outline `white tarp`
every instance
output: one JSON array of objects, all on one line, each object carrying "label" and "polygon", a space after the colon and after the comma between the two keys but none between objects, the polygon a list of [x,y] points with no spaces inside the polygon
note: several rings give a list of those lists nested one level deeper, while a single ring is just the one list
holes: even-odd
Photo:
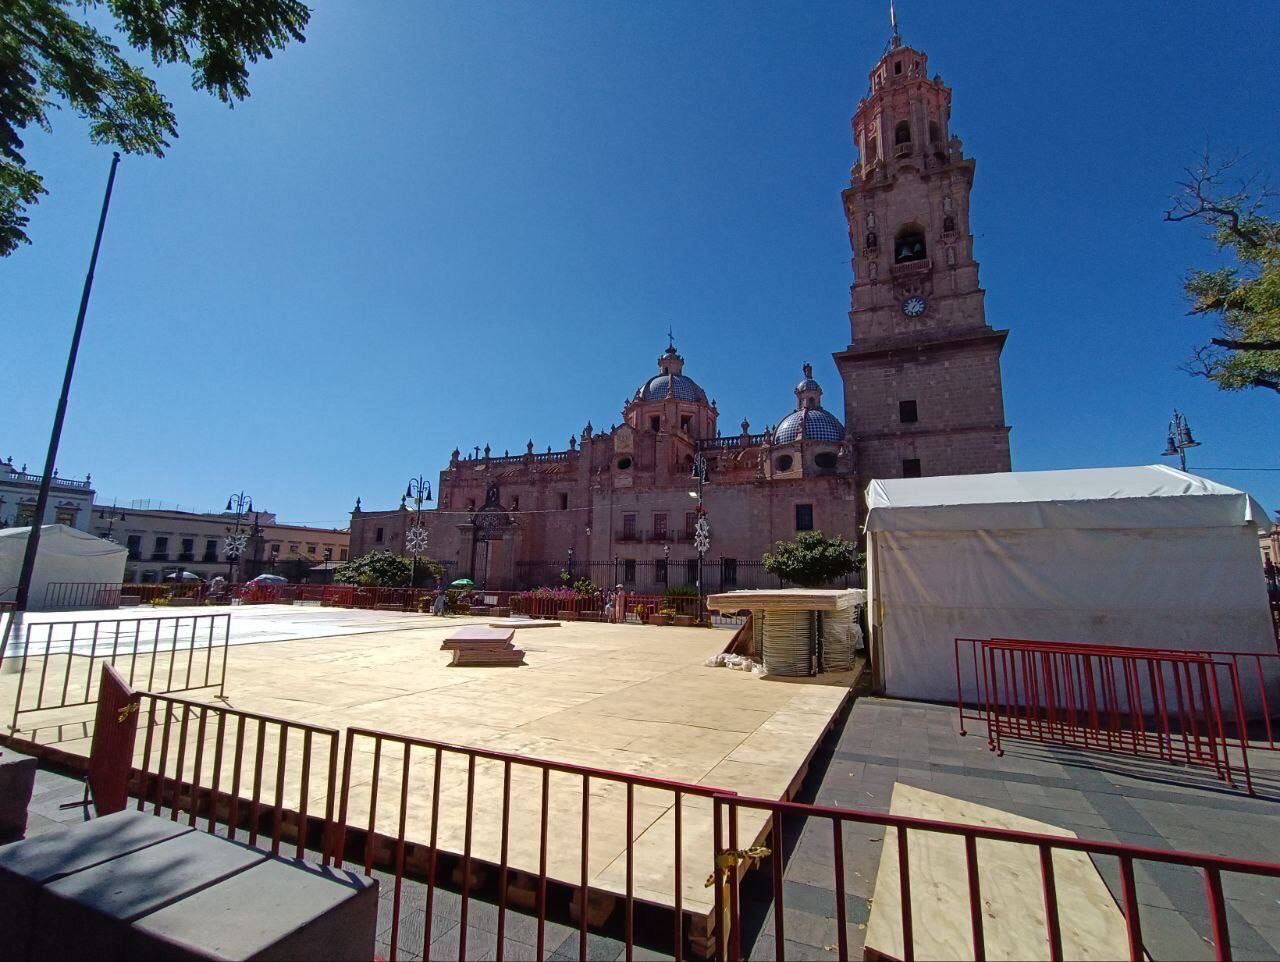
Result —
[{"label": "white tarp", "polygon": [[[28,600],[30,610],[43,610],[48,584],[62,582],[117,584],[122,583],[127,553],[124,547],[62,524],[48,524],[42,526],[37,558]],[[0,529],[0,600],[12,601],[15,596],[30,527]]]},{"label": "white tarp", "polygon": [[[1264,509],[1243,492],[1159,465],[1139,467],[1017,473],[873,481],[866,492],[870,613],[879,678],[887,695],[950,702],[956,695],[955,637],[1090,642],[1131,647],[1276,652],[1258,545],[1258,533],[1270,529]],[[967,698],[975,695],[964,672]]]}]

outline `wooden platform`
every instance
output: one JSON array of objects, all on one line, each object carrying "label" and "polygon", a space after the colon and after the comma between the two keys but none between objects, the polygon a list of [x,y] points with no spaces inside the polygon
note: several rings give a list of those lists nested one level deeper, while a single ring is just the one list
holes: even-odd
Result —
[{"label": "wooden platform", "polygon": [[[990,960],[1033,960],[1050,959],[1037,847],[979,839],[977,849],[986,956]],[[962,837],[913,830],[908,839],[915,958],[937,960],[973,960],[964,841]],[[1088,854],[1057,851],[1053,857],[1065,959],[1102,960],[1129,957],[1124,917]],[[1063,828],[899,783],[894,786],[890,809],[893,814],[1076,838],[1076,834]],[[866,933],[864,959],[903,959],[904,953],[897,844],[891,844],[894,832],[887,829]]]}]

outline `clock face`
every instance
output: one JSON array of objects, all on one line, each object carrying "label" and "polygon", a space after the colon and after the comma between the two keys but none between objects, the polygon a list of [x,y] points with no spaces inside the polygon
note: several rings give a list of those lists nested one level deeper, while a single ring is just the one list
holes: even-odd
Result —
[{"label": "clock face", "polygon": [[925,298],[919,295],[913,295],[902,302],[902,311],[908,317],[915,318],[920,316],[925,312],[927,305]]}]

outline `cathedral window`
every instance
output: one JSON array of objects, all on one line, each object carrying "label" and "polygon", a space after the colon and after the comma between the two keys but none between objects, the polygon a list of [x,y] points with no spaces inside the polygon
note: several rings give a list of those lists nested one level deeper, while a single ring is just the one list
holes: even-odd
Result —
[{"label": "cathedral window", "polygon": [[916,458],[902,459],[902,477],[907,478],[917,478],[922,476],[921,464],[920,459]]},{"label": "cathedral window", "polygon": [[650,422],[651,430],[655,433],[659,432],[661,423],[661,419],[659,415],[654,415],[650,417]]},{"label": "cathedral window", "polygon": [[814,526],[813,517],[813,504],[797,504],[795,507],[795,529],[798,531],[812,531]]},{"label": "cathedral window", "polygon": [[895,137],[894,141],[895,145],[909,144],[912,140],[910,125],[908,121],[900,121],[895,128]]},{"label": "cathedral window", "polygon": [[912,226],[899,233],[894,245],[895,263],[903,263],[921,260],[926,258],[926,246],[923,232]]},{"label": "cathedral window", "polygon": [[682,415],[680,421],[681,430],[686,433],[690,432],[692,416],[690,415]]},{"label": "cathedral window", "polygon": [[637,515],[632,513],[623,514],[623,521],[622,540],[635,540],[637,535]]},{"label": "cathedral window", "polygon": [[929,138],[930,142],[935,144],[941,142],[940,128],[937,123],[931,121],[928,126],[929,132]]},{"label": "cathedral window", "polygon": [[900,423],[914,423],[918,422],[917,402],[914,400],[904,400],[899,402]]},{"label": "cathedral window", "polygon": [[569,497],[568,493],[562,493],[559,495],[560,507],[561,510],[567,510],[569,506]]},{"label": "cathedral window", "polygon": [[793,463],[793,456],[784,454],[778,458],[776,464],[779,471],[784,472],[791,470]]},{"label": "cathedral window", "polygon": [[877,138],[873,137],[867,140],[866,151],[866,163],[874,163],[878,157],[878,143]]},{"label": "cathedral window", "polygon": [[617,465],[618,469],[623,471],[628,470],[632,467],[632,459],[628,456],[624,456],[618,460]]},{"label": "cathedral window", "polygon": [[901,61],[897,61],[899,62],[895,62],[894,69],[894,75],[901,75],[903,66]]},{"label": "cathedral window", "polygon": [[878,238],[875,231],[869,231],[866,236],[865,243],[866,249],[875,249],[878,245]]},{"label": "cathedral window", "polygon": [[837,468],[838,459],[837,454],[833,452],[828,451],[818,453],[815,457],[814,461],[817,468],[825,471]]},{"label": "cathedral window", "polygon": [[943,228],[944,233],[951,233],[955,231],[955,220],[954,216],[948,215],[944,217]]}]

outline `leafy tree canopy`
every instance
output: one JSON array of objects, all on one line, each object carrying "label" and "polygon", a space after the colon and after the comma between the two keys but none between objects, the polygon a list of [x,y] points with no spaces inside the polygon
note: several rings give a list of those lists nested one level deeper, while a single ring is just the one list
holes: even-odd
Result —
[{"label": "leafy tree canopy", "polygon": [[1193,221],[1204,224],[1219,251],[1228,253],[1234,263],[1213,271],[1192,270],[1183,284],[1191,303],[1190,314],[1216,317],[1219,335],[1195,350],[1192,358],[1184,367],[1189,373],[1207,378],[1226,391],[1258,387],[1280,392],[1280,223],[1268,212],[1276,193],[1252,182],[1227,186],[1233,163],[1213,165],[1207,157],[1198,168],[1190,171],[1165,219],[1172,222]]},{"label": "leafy tree canopy", "polygon": [[28,240],[26,210],[47,192],[39,174],[25,165],[23,133],[31,125],[51,131],[50,112],[64,105],[88,122],[91,142],[112,145],[127,153],[162,156],[177,131],[172,106],[142,69],[126,60],[110,37],[88,22],[112,19],[131,47],[149,55],[155,65],[181,63],[192,67],[192,88],[206,90],[227,104],[248,97],[248,66],[295,41],[302,42],[311,11],[299,0],[0,0],[0,256],[7,256]]},{"label": "leafy tree canopy", "polygon": [[847,575],[862,567],[862,561],[855,545],[838,536],[827,538],[819,530],[799,533],[793,541],[776,543],[773,551],[763,556],[763,565],[767,571],[791,583],[806,587],[815,587]]},{"label": "leafy tree canopy", "polygon": [[[409,587],[412,569],[411,561],[384,550],[372,552],[339,565],[334,574],[334,582],[354,584],[366,587]],[[444,568],[440,563],[427,559],[419,558],[420,580],[424,570],[434,576],[443,575]]]}]

